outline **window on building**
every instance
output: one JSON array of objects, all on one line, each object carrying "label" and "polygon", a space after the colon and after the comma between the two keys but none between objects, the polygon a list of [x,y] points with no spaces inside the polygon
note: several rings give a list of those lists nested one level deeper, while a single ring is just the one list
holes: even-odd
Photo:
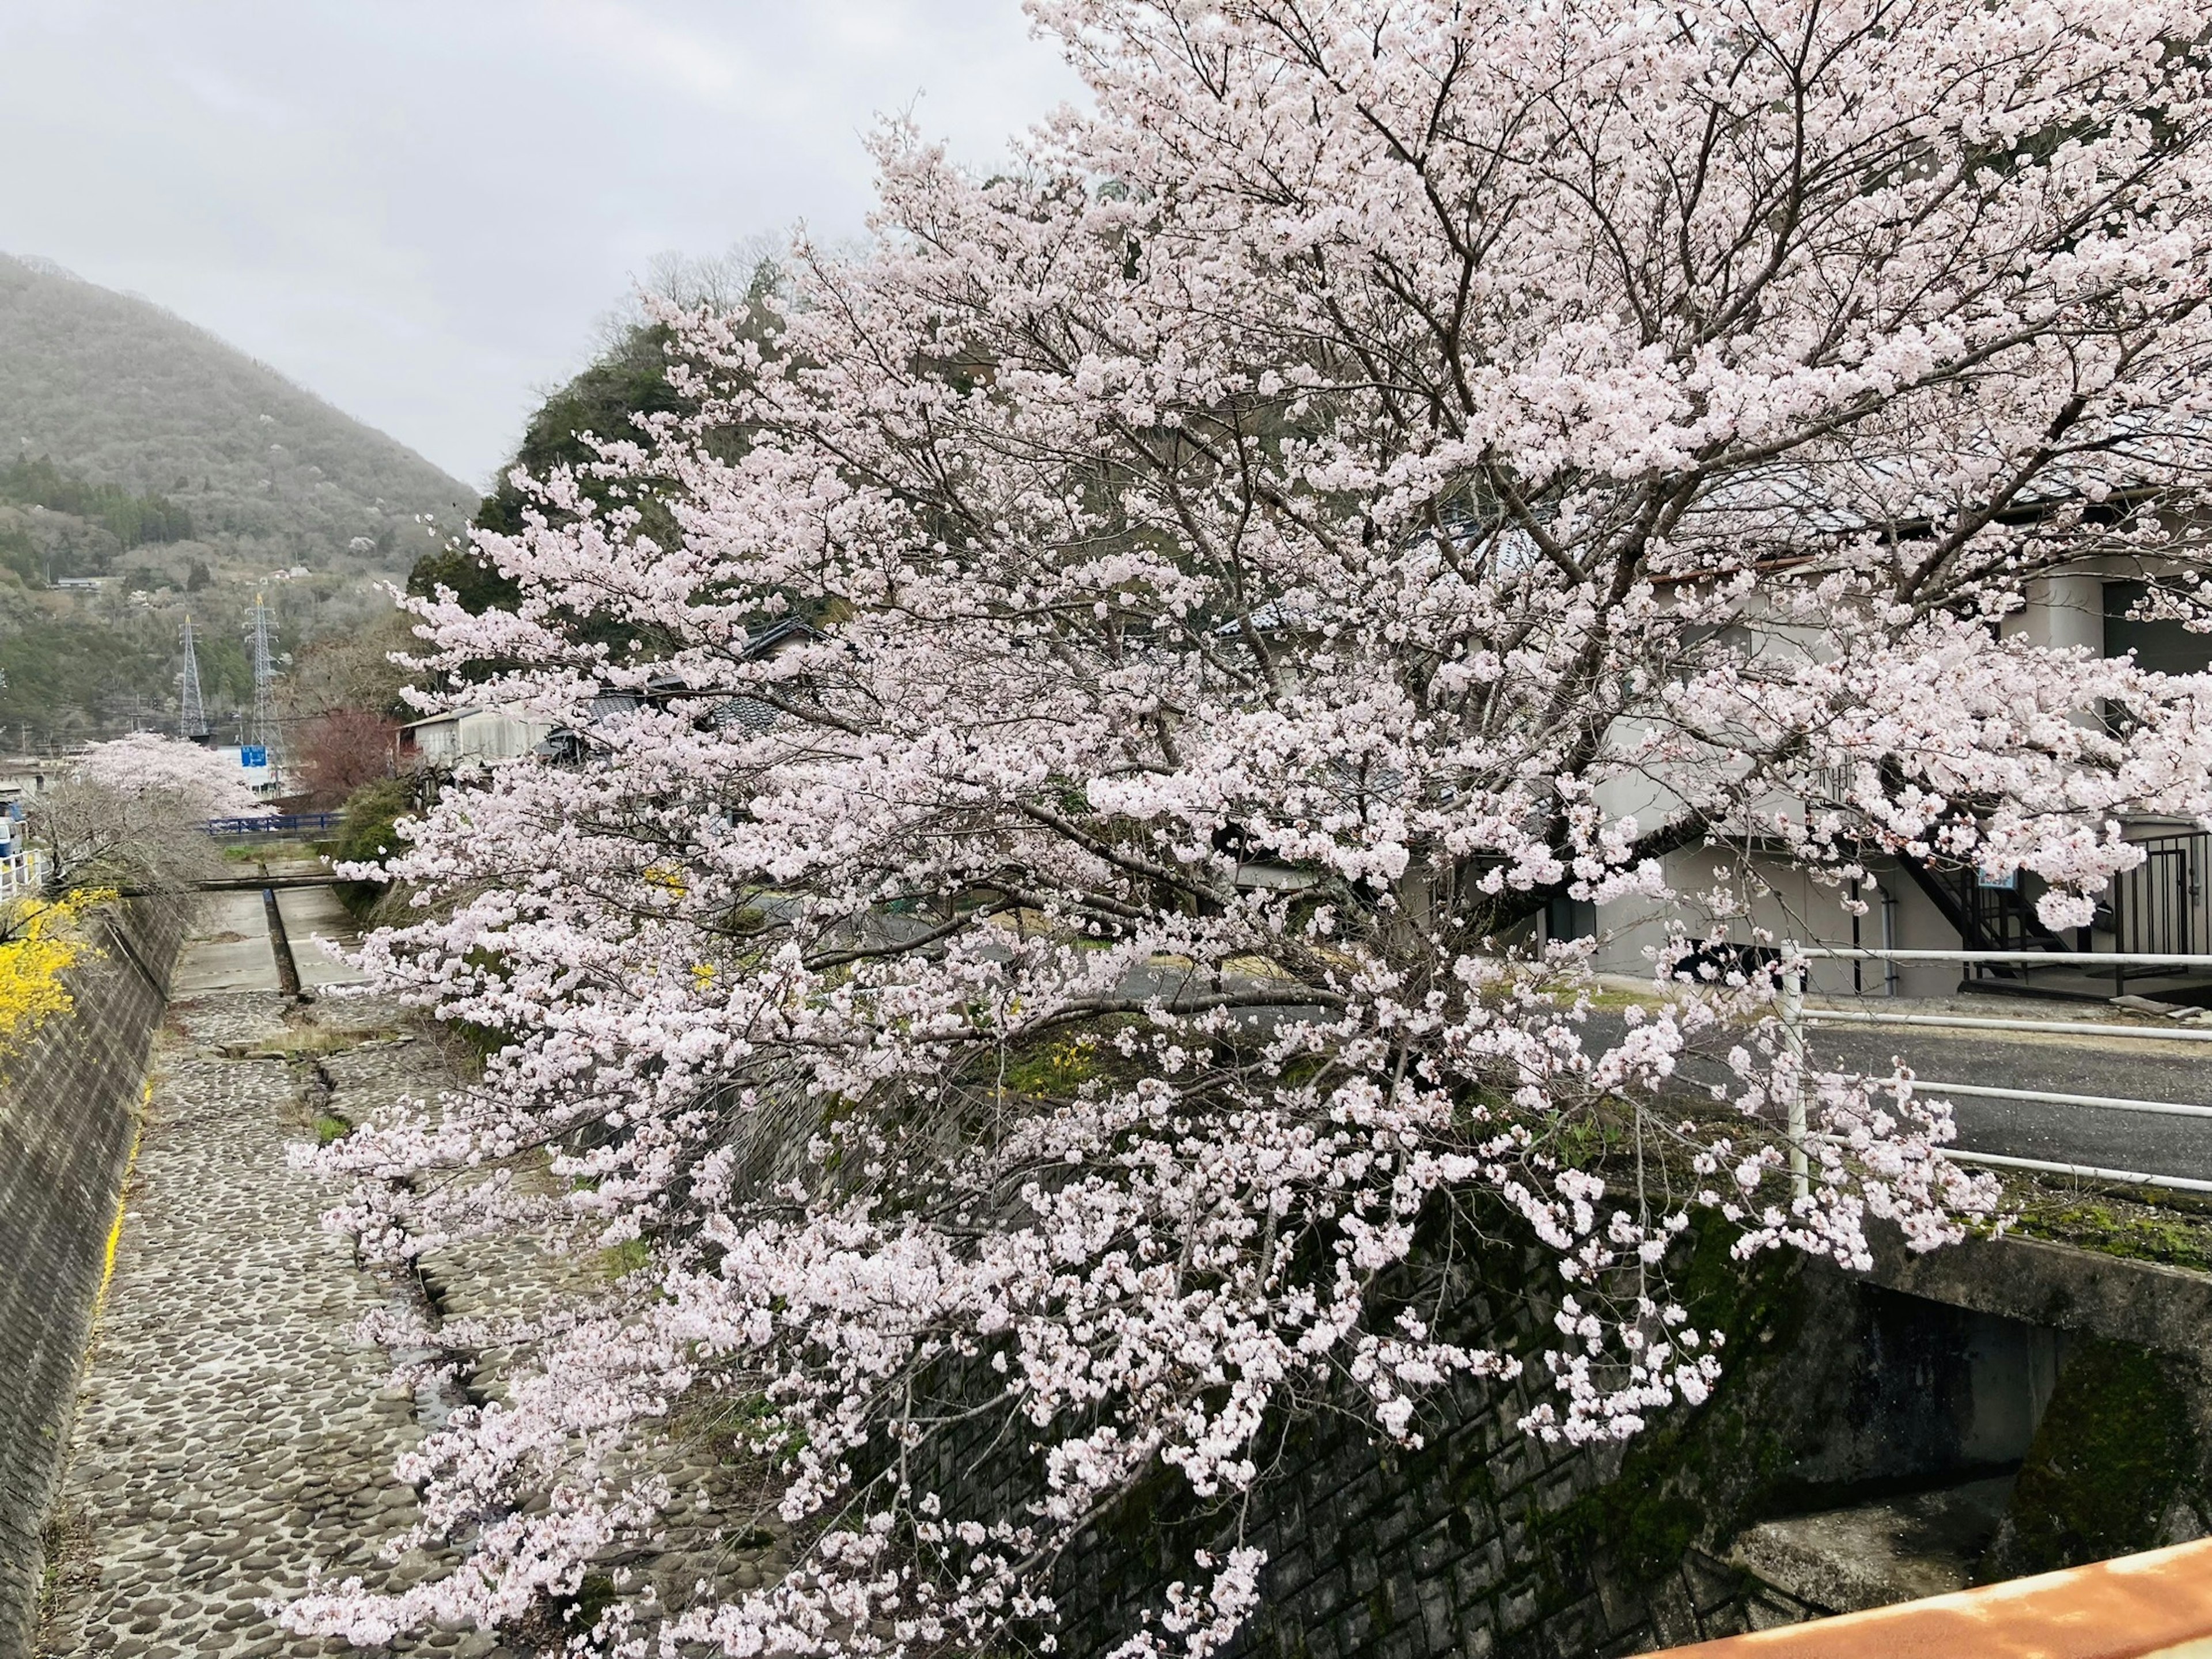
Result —
[{"label": "window on building", "polygon": [[1546,936],[1549,940],[1564,941],[1593,937],[1597,931],[1594,902],[1562,895],[1548,900],[1546,911]]},{"label": "window on building", "polygon": [[2212,634],[2192,633],[2179,622],[2131,620],[2129,613],[2148,594],[2148,585],[2139,580],[2104,583],[2104,652],[2107,658],[2120,656],[2132,649],[2140,667],[2166,673],[2199,673],[2212,670]]}]

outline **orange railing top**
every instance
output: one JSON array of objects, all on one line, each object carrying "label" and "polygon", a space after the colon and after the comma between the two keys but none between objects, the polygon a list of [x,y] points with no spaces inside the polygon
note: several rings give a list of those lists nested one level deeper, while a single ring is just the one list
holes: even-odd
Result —
[{"label": "orange railing top", "polygon": [[1673,1650],[1651,1659],[2212,1659],[2212,1538],[2086,1566]]}]

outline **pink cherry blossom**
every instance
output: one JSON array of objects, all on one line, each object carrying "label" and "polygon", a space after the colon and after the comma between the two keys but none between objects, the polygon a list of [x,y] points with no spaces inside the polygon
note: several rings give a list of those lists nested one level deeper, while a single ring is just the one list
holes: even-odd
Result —
[{"label": "pink cherry blossom", "polygon": [[[2008,622],[2058,578],[2132,572],[2197,618],[2212,312],[2203,6],[2174,0],[1031,0],[1091,91],[983,178],[896,123],[876,136],[881,200],[864,252],[793,245],[769,335],[708,310],[666,313],[679,411],[599,439],[595,465],[517,482],[533,507],[522,533],[477,538],[521,598],[480,617],[443,593],[416,604],[431,701],[495,701],[565,728],[570,757],[520,760],[446,791],[389,860],[417,908],[366,951],[385,986],[502,1041],[477,1086],[393,1112],[321,1155],[353,1188],[335,1220],[380,1258],[529,1227],[583,1249],[642,1239],[649,1266],[514,1326],[453,1325],[440,1339],[526,1354],[506,1395],[429,1436],[403,1470],[463,1565],[399,1595],[326,1581],[288,1612],[293,1628],[372,1642],[439,1624],[508,1625],[653,1528],[653,1439],[687,1402],[743,1402],[745,1440],[794,1533],[788,1577],[669,1608],[623,1599],[602,1632],[620,1653],[920,1654],[1053,1631],[1054,1571],[1083,1530],[1164,1467],[1204,1503],[1254,1487],[1270,1420],[1329,1401],[1417,1443],[1446,1383],[1511,1380],[1522,1363],[1461,1310],[1474,1240],[1540,1252],[1528,1315],[1547,1336],[1528,1432],[1577,1443],[1621,1438],[1710,1391],[1726,1358],[1668,1288],[1669,1248],[1703,1209],[1734,1222],[1740,1254],[1786,1247],[1864,1267],[1875,1219],[1933,1249],[1995,1211],[1996,1188],[1945,1159],[1948,1115],[1897,1077],[1810,1076],[1773,1036],[1773,973],[1697,945],[1756,945],[1759,872],[1795,866],[1837,894],[1875,853],[2036,874],[2056,927],[2133,860],[2124,816],[2211,812],[2212,684],[2033,642]],[[1125,1655],[1215,1652],[1265,1594],[1265,1564],[1243,1540],[1179,1569]],[[1588,944],[1538,944],[1534,921],[1555,897],[1661,917],[1652,993],[1625,1018],[1594,1012]],[[1810,1193],[1793,1196],[1777,1102],[1802,1089],[1813,1120]],[[975,1447],[1020,1467],[1026,1498],[986,1502]],[[546,1157],[561,1192],[484,1172]]]}]

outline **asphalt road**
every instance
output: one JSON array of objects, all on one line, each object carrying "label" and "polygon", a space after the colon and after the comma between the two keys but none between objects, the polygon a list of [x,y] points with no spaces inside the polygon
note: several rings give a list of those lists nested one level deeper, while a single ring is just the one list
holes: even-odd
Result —
[{"label": "asphalt road", "polygon": [[[2112,1036],[1948,1031],[1923,1028],[1807,1029],[1808,1056],[1816,1069],[1887,1075],[1896,1060],[1910,1067],[1928,1095],[1952,1101],[1959,1149],[2142,1173],[2212,1180],[2212,1120],[2071,1105],[1947,1096],[1933,1084],[1952,1083],[2212,1106],[2212,1044]],[[1900,1012],[2074,1022],[2099,1017],[2095,1006],[1988,998],[1941,1004],[1900,1002],[1889,1006]],[[1591,1019],[1586,1044],[1595,1047],[1618,1039],[1620,1017],[1602,1013]],[[1724,1075],[1714,1061],[1701,1057],[1683,1068],[1687,1082]],[[1870,998],[1862,1006],[1881,1012],[1882,1001]]]},{"label": "asphalt road", "polygon": [[[1931,1097],[1950,1098],[1960,1149],[2154,1174],[2212,1180],[2212,1120],[2088,1107],[1944,1096],[1933,1084],[1954,1083],[2196,1104],[2212,1104],[2212,1043],[2158,1042],[2136,1039],[1888,1029],[1848,1030],[1814,1027],[1808,1033],[1808,1057],[1826,1069],[1887,1071],[1893,1055],[1905,1060]],[[1996,1017],[2028,1017],[2039,1005],[1995,1005],[1987,1012]],[[2078,1018],[2081,1011],[2059,1005],[2051,1018]]]}]

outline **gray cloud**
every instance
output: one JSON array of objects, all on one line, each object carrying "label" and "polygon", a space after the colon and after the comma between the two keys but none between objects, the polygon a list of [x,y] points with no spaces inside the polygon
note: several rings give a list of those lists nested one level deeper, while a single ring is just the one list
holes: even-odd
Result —
[{"label": "gray cloud", "polygon": [[1051,49],[1030,40],[1013,0],[15,0],[0,17],[0,248],[55,259],[92,281],[143,294],[246,349],[465,478],[481,483],[507,452],[538,394],[579,366],[600,319],[659,252],[703,253],[800,220],[833,237],[858,233],[871,196],[864,137],[878,112],[913,109],[924,129],[979,165],[1002,156],[1006,137],[1080,91]]}]

